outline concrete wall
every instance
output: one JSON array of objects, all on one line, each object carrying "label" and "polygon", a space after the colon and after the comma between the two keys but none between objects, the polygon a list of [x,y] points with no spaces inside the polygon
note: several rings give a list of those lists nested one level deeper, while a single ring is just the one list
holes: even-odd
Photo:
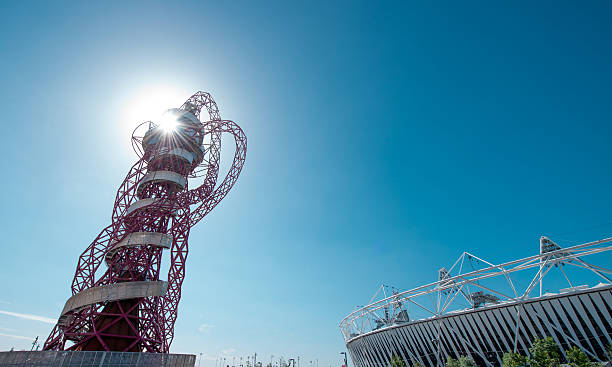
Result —
[{"label": "concrete wall", "polygon": [[194,367],[196,358],[196,355],[174,354],[138,353],[124,352],[81,351],[16,351],[12,352],[0,352],[0,366],[17,367],[114,367]]}]

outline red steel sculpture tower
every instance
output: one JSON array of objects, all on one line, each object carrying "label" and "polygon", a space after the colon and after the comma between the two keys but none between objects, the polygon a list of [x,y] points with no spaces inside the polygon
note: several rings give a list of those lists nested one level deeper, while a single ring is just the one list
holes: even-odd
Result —
[{"label": "red steel sculpture tower", "polygon": [[[72,285],[72,296],[68,299],[54,328],[44,346],[45,350],[85,350],[168,353],[172,341],[188,251],[188,238],[191,227],[200,221],[224,198],[238,178],[244,163],[246,154],[246,136],[236,123],[221,119],[215,102],[208,93],[198,92],[192,96],[179,108],[168,110],[160,122],[144,122],[136,128],[132,136],[132,145],[140,158],[131,169],[117,192],[110,225],[106,227],[80,256]],[[223,180],[218,184],[221,138],[224,133],[233,135],[235,142],[235,152],[232,164]],[[169,251],[170,263],[166,282],[161,278],[162,252]],[[203,177],[203,183],[194,189],[188,189],[188,178]],[[203,108],[208,114],[208,121],[200,121],[200,113]]]}]

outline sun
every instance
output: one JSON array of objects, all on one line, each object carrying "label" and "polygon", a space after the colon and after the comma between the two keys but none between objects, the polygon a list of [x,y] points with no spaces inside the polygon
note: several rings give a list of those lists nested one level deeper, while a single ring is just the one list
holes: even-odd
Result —
[{"label": "sun", "polygon": [[176,87],[163,85],[149,86],[133,91],[126,100],[128,101],[123,108],[122,124],[131,133],[134,128],[139,124],[146,121],[151,121],[161,126],[164,131],[169,133],[175,130],[177,125],[176,119],[170,114],[166,113],[169,109],[178,107],[190,96],[189,91],[182,91]]},{"label": "sun", "polygon": [[177,116],[173,113],[171,111],[167,111],[159,118],[159,122],[158,126],[167,134],[171,133],[175,131],[178,124]]}]

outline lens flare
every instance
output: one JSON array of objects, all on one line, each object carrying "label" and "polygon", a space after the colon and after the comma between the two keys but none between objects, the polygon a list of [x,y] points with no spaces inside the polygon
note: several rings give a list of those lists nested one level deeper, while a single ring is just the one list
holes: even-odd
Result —
[{"label": "lens flare", "polygon": [[159,123],[159,127],[166,133],[171,133],[175,131],[178,124],[177,116],[176,115],[172,113],[168,112],[162,115]]}]

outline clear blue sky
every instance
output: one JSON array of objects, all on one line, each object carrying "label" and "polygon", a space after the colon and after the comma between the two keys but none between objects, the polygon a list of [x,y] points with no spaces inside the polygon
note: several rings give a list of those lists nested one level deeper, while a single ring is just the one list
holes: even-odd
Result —
[{"label": "clear blue sky", "polygon": [[[247,163],[237,184],[220,206],[191,232],[187,272],[173,352],[205,353],[204,366],[213,367],[214,356],[258,354],[267,362],[270,355],[318,360],[322,367],[339,364],[343,343],[337,324],[356,305],[365,303],[382,282],[404,289],[436,278],[438,267],[449,265],[465,250],[497,262],[536,253],[543,233],[563,244],[604,238],[612,233],[611,159],[612,31],[610,2],[428,2],[415,3],[242,1],[214,2],[104,2],[4,2],[0,7],[0,98],[2,102],[0,155],[2,159],[0,285],[0,349],[27,347],[36,334],[46,339],[51,324],[10,316],[8,312],[56,318],[67,298],[78,255],[109,222],[116,189],[135,159],[128,140],[131,128],[152,109],[178,106],[197,89],[211,92],[220,106],[222,117],[239,122],[249,138]],[[158,101],[169,90],[167,104]]]}]

